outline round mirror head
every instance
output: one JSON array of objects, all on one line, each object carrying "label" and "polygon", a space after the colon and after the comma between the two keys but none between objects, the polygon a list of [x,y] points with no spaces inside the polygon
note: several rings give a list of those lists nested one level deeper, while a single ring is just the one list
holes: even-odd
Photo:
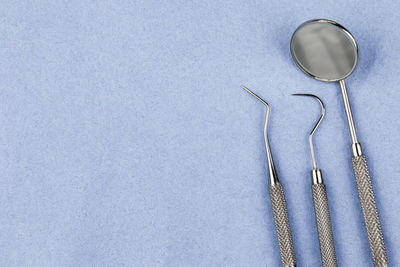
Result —
[{"label": "round mirror head", "polygon": [[349,31],[339,24],[329,20],[319,19],[305,22],[297,28],[292,37],[290,47],[292,56],[295,62],[302,71],[318,80],[325,81],[338,81],[344,79],[352,73],[356,66],[358,59],[358,48],[354,38]]}]

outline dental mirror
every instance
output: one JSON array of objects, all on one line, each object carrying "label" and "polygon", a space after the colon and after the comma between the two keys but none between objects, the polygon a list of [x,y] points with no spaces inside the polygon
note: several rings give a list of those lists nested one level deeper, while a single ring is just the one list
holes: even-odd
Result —
[{"label": "dental mirror", "polygon": [[362,152],[360,143],[358,142],[346,86],[344,79],[350,75],[356,67],[358,59],[358,47],[356,41],[349,31],[339,24],[333,21],[324,19],[317,19],[308,21],[300,25],[293,34],[290,45],[290,48],[293,59],[298,67],[309,76],[321,81],[333,82],[338,81],[340,85],[349,128],[352,140],[352,151],[353,155],[352,162],[355,176],[362,210],[372,256],[375,266],[388,266],[387,256],[380,222],[377,209],[369,171],[366,159]]},{"label": "dental mirror", "polygon": [[351,74],[357,65],[358,57],[358,48],[354,38],[344,27],[332,21],[322,19],[309,21],[300,25],[293,35],[291,41],[290,49],[295,62],[302,71],[318,80],[325,81],[337,81],[342,80]]}]

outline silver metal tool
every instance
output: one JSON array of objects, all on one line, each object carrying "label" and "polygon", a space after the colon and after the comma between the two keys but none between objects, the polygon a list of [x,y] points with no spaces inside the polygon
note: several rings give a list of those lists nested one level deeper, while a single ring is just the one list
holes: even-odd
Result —
[{"label": "silver metal tool", "polygon": [[310,94],[292,94],[296,96],[307,96],[315,98],[319,103],[321,107],[321,115],[309,135],[309,143],[312,159],[313,166],[312,175],[312,190],[315,214],[318,232],[319,241],[322,264],[323,267],[337,267],[337,263],[334,242],[327,196],[326,187],[323,181],[321,170],[317,168],[316,160],[313,143],[313,136],[325,115],[325,108],[321,99],[314,95]]},{"label": "silver metal tool", "polygon": [[296,267],[296,262],[292,239],[285,198],[283,188],[278,178],[269,143],[267,128],[268,130],[268,120],[270,111],[269,104],[245,86],[241,87],[262,102],[266,107],[266,111],[264,127],[264,136],[267,158],[269,173],[269,190],[277,236],[280,250],[281,262],[284,267]]},{"label": "silver metal tool", "polygon": [[338,81],[340,85],[349,128],[352,140],[351,146],[353,155],[352,162],[355,176],[362,210],[372,256],[375,266],[388,266],[387,256],[380,222],[369,172],[366,159],[362,152],[360,143],[358,141],[346,87],[345,78],[351,74],[357,65],[358,57],[358,47],[356,41],[349,31],[336,22],[324,19],[306,21],[297,28],[292,37],[290,47],[293,59],[299,68],[308,75],[320,81],[334,82]]}]

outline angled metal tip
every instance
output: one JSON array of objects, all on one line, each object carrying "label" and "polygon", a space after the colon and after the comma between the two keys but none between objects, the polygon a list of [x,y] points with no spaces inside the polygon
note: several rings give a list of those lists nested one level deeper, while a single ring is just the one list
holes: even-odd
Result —
[{"label": "angled metal tip", "polygon": [[294,96],[303,96],[312,97],[318,101],[321,107],[321,114],[318,120],[311,131],[309,135],[309,141],[312,158],[313,164],[314,169],[317,169],[317,165],[315,155],[313,143],[312,137],[313,139],[313,135],[319,126],[323,119],[325,115],[326,111],[325,112],[325,107],[322,101],[318,96],[311,94],[291,94]]},{"label": "angled metal tip", "polygon": [[255,97],[265,105],[269,110],[269,104],[264,100],[248,88],[246,86],[242,85],[241,86],[242,88]]},{"label": "angled metal tip", "polygon": [[276,171],[275,166],[272,155],[268,138],[268,124],[270,109],[269,104],[264,100],[244,85],[241,85],[241,87],[256,98],[266,106],[266,110],[264,126],[264,138],[267,156],[268,167],[269,171],[270,183],[271,185],[275,185],[279,180]]}]

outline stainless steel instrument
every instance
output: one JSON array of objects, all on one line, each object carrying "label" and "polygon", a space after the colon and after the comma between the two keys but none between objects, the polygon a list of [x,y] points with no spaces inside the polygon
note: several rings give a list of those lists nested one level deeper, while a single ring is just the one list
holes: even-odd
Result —
[{"label": "stainless steel instrument", "polygon": [[310,94],[293,94],[297,96],[307,96],[315,98],[319,103],[321,107],[321,115],[309,135],[309,143],[312,159],[313,166],[312,175],[312,190],[315,214],[317,226],[319,241],[322,264],[323,267],[337,267],[336,253],[335,250],[334,241],[327,196],[326,187],[323,181],[321,170],[317,168],[317,164],[313,144],[313,136],[325,115],[325,108],[321,99],[314,95]]},{"label": "stainless steel instrument", "polygon": [[308,75],[320,81],[334,82],[338,81],[340,85],[352,141],[351,149],[353,154],[352,163],[355,176],[362,210],[372,256],[375,266],[388,266],[387,256],[380,222],[369,172],[366,159],[362,152],[360,143],[358,141],[345,82],[345,78],[351,74],[357,65],[358,57],[358,47],[356,41],[349,31],[336,22],[324,19],[317,19],[308,21],[300,25],[293,34],[291,41],[290,48],[293,59],[299,68]]},{"label": "stainless steel instrument", "polygon": [[285,267],[296,267],[296,262],[292,239],[285,198],[283,188],[278,178],[269,143],[267,130],[268,126],[268,120],[270,111],[269,104],[245,86],[241,87],[262,102],[266,107],[266,111],[264,127],[264,136],[269,174],[269,190],[275,225],[278,241],[282,265]]}]

